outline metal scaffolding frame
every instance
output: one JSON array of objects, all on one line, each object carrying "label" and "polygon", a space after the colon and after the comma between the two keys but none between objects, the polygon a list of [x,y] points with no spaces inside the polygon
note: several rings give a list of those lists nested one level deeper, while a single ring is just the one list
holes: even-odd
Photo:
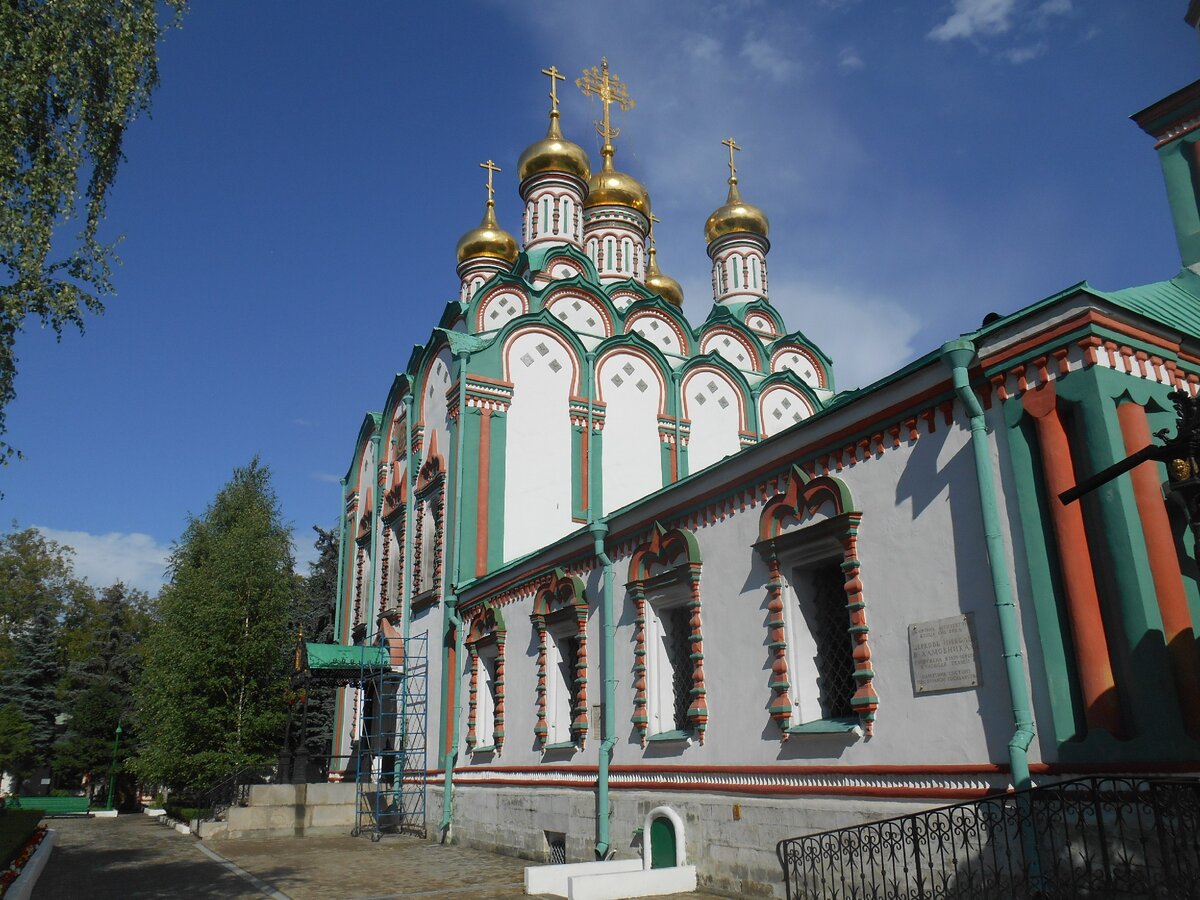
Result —
[{"label": "metal scaffolding frame", "polygon": [[403,639],[403,654],[398,654],[394,644],[402,639],[376,632],[365,644],[386,648],[393,662],[390,666],[370,666],[364,653],[356,701],[360,707],[356,772],[356,815],[353,836],[369,833],[372,841],[378,841],[386,833],[405,833],[426,837],[427,708],[428,700],[428,631]]}]

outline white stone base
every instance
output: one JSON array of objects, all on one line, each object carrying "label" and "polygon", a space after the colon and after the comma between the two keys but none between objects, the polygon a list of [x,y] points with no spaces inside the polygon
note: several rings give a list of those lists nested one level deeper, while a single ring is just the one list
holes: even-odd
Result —
[{"label": "white stone base", "polygon": [[91,813],[93,817],[100,818],[115,818],[119,815],[117,810],[96,810]]},{"label": "white stone base", "polygon": [[165,808],[148,807],[143,810],[144,814],[151,817],[156,817],[165,815]]},{"label": "white stone base", "polygon": [[529,895],[545,894],[567,898],[569,891],[569,883],[572,878],[580,876],[601,874],[641,872],[644,865],[639,858],[555,865],[529,866],[524,868],[524,879],[525,893]]},{"label": "white stone base", "polygon": [[624,872],[613,872],[579,875],[569,879],[567,900],[616,900],[694,892],[697,886],[697,875],[695,866],[688,865],[675,867]]},{"label": "white stone base", "polygon": [[35,886],[49,859],[56,837],[55,830],[49,830],[45,837],[23,869],[20,876],[13,881],[4,895],[7,900],[29,900]]}]

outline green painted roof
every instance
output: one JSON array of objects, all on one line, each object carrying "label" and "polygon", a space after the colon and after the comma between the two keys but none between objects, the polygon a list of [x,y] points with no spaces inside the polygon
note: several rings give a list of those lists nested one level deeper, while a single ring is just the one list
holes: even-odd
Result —
[{"label": "green painted roof", "polygon": [[1099,291],[1088,286],[1089,291],[1121,307],[1191,335],[1200,335],[1200,277],[1190,270],[1185,269],[1172,279],[1110,292]]},{"label": "green painted roof", "polygon": [[319,672],[351,671],[356,673],[364,669],[373,670],[390,668],[390,660],[386,648],[379,646],[344,645],[306,642],[305,647],[307,666],[310,671]]}]

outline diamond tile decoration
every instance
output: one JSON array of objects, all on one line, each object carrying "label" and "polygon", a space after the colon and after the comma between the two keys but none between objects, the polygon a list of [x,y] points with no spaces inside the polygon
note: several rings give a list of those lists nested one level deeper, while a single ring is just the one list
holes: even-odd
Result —
[{"label": "diamond tile decoration", "polygon": [[781,420],[783,415],[781,411],[777,408],[772,412],[773,417],[777,420]]},{"label": "diamond tile decoration", "polygon": [[635,371],[634,367],[631,363],[627,362],[622,368],[626,375],[632,375]]},{"label": "diamond tile decoration", "polygon": [[597,320],[593,317],[589,317],[586,321],[588,326],[593,328],[597,326]]},{"label": "diamond tile decoration", "polygon": [[561,321],[566,322],[568,317],[566,312],[560,312],[558,317],[559,317]]},{"label": "diamond tile decoration", "polygon": [[493,320],[493,321],[499,318],[500,313],[497,308],[493,307],[490,313],[489,318]]},{"label": "diamond tile decoration", "polygon": [[577,312],[582,309],[582,305],[579,300],[575,300],[572,305],[572,308]]},{"label": "diamond tile decoration", "polygon": [[619,374],[614,374],[611,381],[615,386],[620,387],[624,382],[624,381]]},{"label": "diamond tile decoration", "polygon": [[695,396],[695,400],[698,405],[703,405],[707,399],[703,393],[699,393]]},{"label": "diamond tile decoration", "polygon": [[643,380],[639,379],[635,384],[635,386],[640,392],[644,393],[648,388],[648,384]]},{"label": "diamond tile decoration", "polygon": [[726,409],[729,405],[729,401],[724,397],[720,397],[718,400],[718,404],[722,409]]},{"label": "diamond tile decoration", "polygon": [[716,393],[719,389],[718,384],[714,381],[710,381],[707,386],[708,391],[711,393]]},{"label": "diamond tile decoration", "polygon": [[535,348],[539,354],[543,357],[549,353],[549,348],[543,343],[539,343]]},{"label": "diamond tile decoration", "polygon": [[535,360],[530,354],[526,353],[521,358],[521,362],[527,367],[531,366]]},{"label": "diamond tile decoration", "polygon": [[789,397],[784,396],[781,402],[781,406],[785,409],[790,409],[792,405],[791,401]]},{"label": "diamond tile decoration", "polygon": [[652,330],[657,330],[660,328],[661,324],[658,319],[652,318],[649,321],[649,328]]},{"label": "diamond tile decoration", "polygon": [[549,368],[554,372],[557,373],[563,368],[560,362],[556,359],[552,359],[549,364]]}]

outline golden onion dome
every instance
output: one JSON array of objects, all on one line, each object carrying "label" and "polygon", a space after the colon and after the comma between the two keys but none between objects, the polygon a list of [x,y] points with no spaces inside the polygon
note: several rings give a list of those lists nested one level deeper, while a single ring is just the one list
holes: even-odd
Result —
[{"label": "golden onion dome", "polygon": [[726,203],[711,214],[705,225],[706,242],[710,243],[725,235],[735,233],[746,233],[758,235],[764,238],[768,236],[769,222],[763,211],[757,207],[743,201],[738,190],[736,177],[731,177],[729,185],[729,190]]},{"label": "golden onion dome", "polygon": [[458,241],[456,252],[458,264],[473,258],[494,258],[510,263],[516,260],[518,253],[518,245],[515,238],[499,226],[494,213],[494,201],[488,199],[481,225],[465,233]]},{"label": "golden onion dome", "polygon": [[614,148],[609,144],[602,148],[603,164],[601,170],[591,176],[588,182],[589,192],[584,204],[586,208],[609,205],[622,206],[634,209],[648,216],[650,212],[650,203],[648,193],[644,186],[630,175],[617,171],[613,164]]},{"label": "golden onion dome", "polygon": [[649,249],[645,281],[645,286],[668,302],[681,308],[683,304],[683,289],[678,281],[661,272],[658,266],[656,258],[656,250],[653,246]]},{"label": "golden onion dome", "polygon": [[545,138],[527,147],[521,155],[518,162],[518,178],[521,183],[531,176],[547,172],[557,172],[573,175],[586,182],[591,176],[590,160],[582,147],[564,138],[559,125],[559,114],[557,110],[552,110],[550,124]]}]

